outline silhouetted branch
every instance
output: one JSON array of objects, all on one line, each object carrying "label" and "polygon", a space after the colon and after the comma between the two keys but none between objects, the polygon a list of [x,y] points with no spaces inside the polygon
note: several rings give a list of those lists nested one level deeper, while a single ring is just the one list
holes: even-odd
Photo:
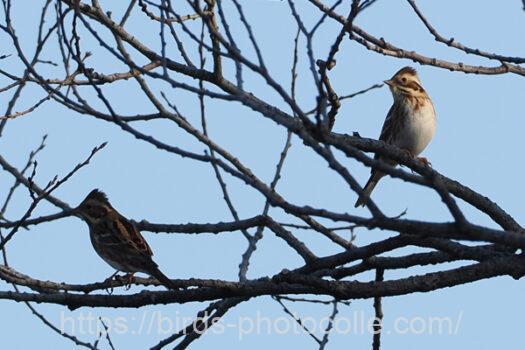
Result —
[{"label": "silhouetted branch", "polygon": [[[295,28],[292,53],[269,52],[248,6],[241,1],[201,0],[129,0],[115,11],[112,2],[65,0],[43,0],[33,47],[27,47],[27,40],[16,27],[18,12],[11,10],[16,2],[1,0],[3,8],[0,30],[5,34],[0,60],[7,58],[15,64],[0,68],[2,83],[0,94],[8,95],[5,111],[0,114],[0,137],[19,116],[26,122],[53,106],[113,128],[113,132],[133,136],[128,142],[139,141],[160,154],[185,158],[189,167],[203,165],[212,172],[232,218],[212,219],[202,210],[200,219],[185,224],[179,216],[169,222],[130,221],[141,231],[168,234],[215,234],[218,241],[228,234],[247,238],[248,245],[240,255],[239,281],[191,278],[171,280],[180,290],[157,290],[158,280],[133,276],[131,283],[146,290],[134,294],[106,294],[106,290],[122,291],[128,282],[117,280],[72,284],[38,279],[7,264],[6,245],[21,228],[28,230],[72,215],[71,206],[53,191],[85,166],[103,145],[61,179],[39,185],[35,157],[44,146],[45,137],[24,163],[12,158],[6,146],[0,158],[2,173],[12,180],[0,211],[1,247],[5,259],[0,268],[0,278],[16,290],[0,290],[0,299],[61,305],[74,309],[84,306],[130,308],[175,303],[210,303],[199,308],[193,325],[181,328],[152,347],[185,349],[235,306],[260,296],[273,296],[302,327],[304,323],[284,304],[289,302],[327,304],[333,306],[323,338],[307,331],[323,350],[326,346],[340,306],[354,299],[373,299],[376,318],[373,348],[379,350],[382,313],[381,298],[436,290],[499,276],[522,277],[525,273],[525,261],[520,251],[525,249],[525,230],[518,221],[490,198],[411,157],[405,150],[353,133],[333,133],[334,119],[340,115],[342,102],[384,86],[379,83],[351,94],[341,94],[340,80],[334,80],[336,61],[348,40],[356,43],[354,49],[458,72],[489,75],[510,73],[525,77],[524,58],[492,53],[467,46],[440,33],[413,0],[407,0],[417,17],[436,41],[466,54],[498,62],[493,66],[465,64],[442,57],[431,57],[377,37],[354,21],[360,12],[383,3],[376,0],[332,1],[310,0],[304,4],[288,0],[289,24]],[[292,196],[285,186],[276,186],[285,175],[289,155],[297,151],[305,165],[318,162],[342,184],[340,196],[348,201],[364,192],[355,176],[355,166],[372,168],[413,185],[427,188],[448,212],[448,220],[437,222],[425,217],[414,221],[403,214],[390,217],[380,201],[367,200],[365,215],[351,209],[331,209],[319,204],[312,188],[324,184],[305,182],[301,201]],[[238,152],[259,130],[244,131],[233,119],[237,114],[271,123],[264,138],[273,142],[278,134],[284,138],[272,172],[253,165],[259,155]],[[280,264],[281,272],[251,277],[255,249],[281,264],[259,241],[268,229],[292,252],[297,265]],[[125,85],[129,92],[144,97],[147,104],[131,113],[114,100],[112,91]],[[305,235],[316,235],[323,239],[332,253],[320,254]],[[291,61],[291,76],[274,73],[272,64]],[[94,350],[103,339],[101,335],[90,345],[72,335],[62,334],[76,344]],[[28,304],[34,315],[55,333],[58,328]],[[166,137],[158,132],[157,124],[175,129],[178,137]],[[45,208],[34,218],[33,211],[43,200],[60,209],[53,211]],[[383,280],[387,270],[403,270],[407,277]],[[140,28],[151,25],[159,36],[145,40]],[[22,215],[10,213],[17,200],[27,200]],[[482,226],[473,219],[472,208],[488,217]],[[375,271],[376,277],[356,282],[355,275]],[[354,238],[366,230],[370,242],[364,245]],[[13,195],[18,188],[27,188],[26,198]],[[260,204],[259,211],[243,214],[245,207],[253,208]],[[407,168],[393,167],[381,159],[388,159]],[[24,93],[29,86],[37,92],[27,97]],[[236,197],[238,189],[254,195]],[[352,119],[370,117],[352,112]],[[210,129],[220,119],[221,130]],[[57,51],[48,46],[56,38]],[[396,251],[416,247],[422,251]],[[188,103],[198,101],[198,110]],[[108,347],[114,343],[107,333]],[[225,129],[227,137],[217,135]],[[268,20],[265,25],[279,25]],[[248,198],[258,203],[242,202]]]}]

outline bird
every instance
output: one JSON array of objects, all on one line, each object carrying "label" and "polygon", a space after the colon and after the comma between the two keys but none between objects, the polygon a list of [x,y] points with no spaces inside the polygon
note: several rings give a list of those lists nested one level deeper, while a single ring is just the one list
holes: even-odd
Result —
[{"label": "bird", "polygon": [[148,244],[135,225],[114,209],[110,203],[106,194],[98,189],[93,189],[73,211],[74,215],[86,222],[89,228],[90,239],[94,249],[101,258],[112,267],[118,271],[124,272],[130,284],[134,273],[141,272],[156,278],[162,285],[171,290],[178,289],[170,279],[160,271],[158,266],[152,259],[152,251]]},{"label": "bird", "polygon": [[[436,114],[432,101],[423,87],[415,69],[407,66],[396,72],[392,78],[383,82],[388,85],[394,101],[385,119],[379,139],[389,145],[394,145],[408,152],[412,157],[416,157],[426,165],[431,165],[425,157],[418,157],[430,142],[435,132],[436,126]],[[372,167],[370,177],[363,189],[363,192],[355,203],[355,207],[363,206],[378,182],[386,174]],[[374,159],[379,159],[393,166],[397,165],[397,163],[376,153]]]}]

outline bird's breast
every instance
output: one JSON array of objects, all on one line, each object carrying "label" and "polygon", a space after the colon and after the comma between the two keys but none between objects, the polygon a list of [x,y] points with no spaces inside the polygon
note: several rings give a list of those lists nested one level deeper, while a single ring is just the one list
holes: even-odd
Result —
[{"label": "bird's breast", "polygon": [[116,250],[115,244],[111,244],[111,240],[108,238],[111,236],[111,232],[99,227],[94,229],[90,228],[90,239],[94,249],[98,255],[112,267],[118,271],[129,272],[133,272],[128,269],[125,264],[122,264],[118,256],[120,254]]},{"label": "bird's breast", "polygon": [[408,104],[405,111],[405,115],[403,126],[400,131],[400,134],[396,141],[396,145],[401,148],[408,150],[415,156],[419,155],[424,150],[431,140],[434,134],[436,126],[436,121],[434,108],[431,102],[428,99],[421,103]]}]

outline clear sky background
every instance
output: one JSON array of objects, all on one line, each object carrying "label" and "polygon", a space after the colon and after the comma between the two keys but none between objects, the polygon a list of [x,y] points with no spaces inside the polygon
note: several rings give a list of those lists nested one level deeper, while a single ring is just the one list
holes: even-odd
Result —
[{"label": "clear sky background", "polygon": [[[196,163],[158,150],[125,134],[114,125],[69,111],[50,101],[31,114],[9,122],[0,140],[0,154],[14,165],[22,167],[30,150],[35,148],[44,134],[48,134],[47,147],[40,155],[37,182],[45,185],[55,174],[64,175],[97,145],[108,140],[108,146],[54,195],[76,206],[92,188],[102,188],[119,212],[132,219],[171,223],[231,221],[210,164]],[[330,74],[335,90],[342,96],[385,80],[406,64],[415,67],[436,108],[438,123],[436,135],[424,154],[438,171],[465,184],[494,200],[519,221],[525,222],[522,202],[524,106],[523,78],[516,75],[479,76],[453,72],[381,56],[345,39],[337,56],[337,66]],[[504,277],[437,291],[383,299],[386,330],[382,338],[384,349],[417,349],[514,347],[522,342],[522,316],[525,311],[523,282]],[[103,280],[114,272],[92,250],[86,225],[74,217],[20,231],[8,245],[9,262],[14,268],[35,278],[73,283],[85,283]],[[438,31],[469,46],[512,56],[525,56],[522,29],[525,17],[521,1],[418,1],[418,5]],[[214,235],[144,234],[165,274],[174,278],[217,278],[237,281],[238,264],[247,242],[239,232]],[[286,135],[277,125],[238,105],[211,100],[208,109],[209,135],[253,170],[261,178],[269,182]],[[291,202],[364,215],[367,211],[354,209],[355,195],[320,159],[295,138],[278,188]],[[405,49],[456,62],[494,66],[500,63],[465,55],[434,41],[405,0],[380,0],[356,19],[358,24],[371,33]],[[246,13],[253,26],[271,74],[287,88],[289,84],[295,24],[285,1],[244,0]],[[111,335],[117,349],[147,348],[168,335],[136,330],[143,316],[149,323],[154,311],[168,317],[193,317],[203,303],[126,310],[82,308],[71,313],[64,307],[37,304],[37,308],[59,327],[62,317],[76,318],[91,313],[94,317],[127,318],[130,332]],[[0,300],[0,335],[5,349],[47,348],[70,349],[74,344],[47,329],[23,304]],[[436,193],[385,177],[375,191],[373,197],[389,216],[407,210],[407,217],[440,221],[451,219]],[[343,133],[359,132],[362,136],[377,137],[392,100],[388,89],[382,88],[343,102],[334,130]],[[245,335],[240,342],[237,329],[228,329],[221,335],[207,334],[192,345],[193,350],[217,347],[265,349],[273,347],[317,348],[317,344],[306,335]],[[248,277],[254,278],[301,266],[301,259],[271,233],[266,233],[253,258]],[[388,333],[398,318],[448,317],[461,322],[455,335]],[[122,82],[104,90],[123,115],[154,110],[133,82]],[[26,2],[13,2],[13,23],[28,54],[32,54],[40,6],[28,7]],[[244,317],[287,317],[276,302],[263,296],[234,308],[223,320],[234,324]],[[168,122],[136,123],[137,128],[166,142],[198,152],[205,149]],[[238,181],[226,176],[231,194],[242,219],[261,213],[265,199]],[[198,103],[194,96],[159,85],[159,90],[165,91],[192,123],[199,126]],[[144,25],[144,17],[136,9],[127,29],[153,48],[159,47],[157,26]],[[85,39],[83,48],[94,52],[91,64],[102,74],[126,70],[93,42]],[[299,104],[307,110],[313,107],[315,94],[304,54],[299,67]],[[370,334],[332,334],[328,349],[371,347]],[[320,256],[340,251],[326,240],[307,230],[293,232]],[[318,58],[325,58],[340,27],[329,20],[314,44]],[[0,54],[14,54],[0,63],[0,68],[20,75],[23,70],[6,34],[0,34]],[[372,301],[355,301],[349,306],[340,306],[340,318],[369,317],[373,314]],[[283,104],[258,77],[246,75],[246,88],[281,108]],[[20,188],[6,217],[17,220],[25,211],[30,201],[26,190]],[[298,315],[320,318],[330,315],[330,306],[290,304]],[[45,95],[41,89],[28,86],[14,111],[23,110]],[[319,14],[306,0],[295,4],[310,26]],[[364,184],[370,171],[353,161],[345,162],[352,173]],[[387,232],[358,230],[357,244],[365,244]],[[461,203],[470,221],[492,226],[489,219]],[[14,179],[0,172],[0,199],[4,197]],[[60,69],[41,65],[40,72],[50,77],[64,77]],[[42,58],[57,60],[59,56],[56,44],[50,44]],[[56,213],[55,207],[43,202],[34,215]],[[0,113],[4,113],[11,94],[0,94]],[[407,276],[407,272],[386,272],[386,279]],[[95,335],[78,333],[74,334],[84,341],[94,341]],[[290,220],[279,210],[271,211],[276,219]],[[411,269],[410,273],[422,273],[436,268]],[[114,7],[114,15],[120,18],[123,8]],[[238,40],[244,48],[248,43],[244,34]],[[0,87],[10,82],[0,76]],[[1,291],[11,287],[0,282]],[[361,281],[371,276],[359,275]],[[112,2],[102,1],[104,8]]]}]

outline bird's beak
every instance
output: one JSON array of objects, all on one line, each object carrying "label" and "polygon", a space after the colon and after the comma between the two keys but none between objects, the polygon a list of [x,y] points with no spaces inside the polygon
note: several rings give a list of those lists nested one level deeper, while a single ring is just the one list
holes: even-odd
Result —
[{"label": "bird's beak", "polygon": [[395,83],[391,80],[386,80],[383,82],[389,86],[393,86],[394,84]]}]

